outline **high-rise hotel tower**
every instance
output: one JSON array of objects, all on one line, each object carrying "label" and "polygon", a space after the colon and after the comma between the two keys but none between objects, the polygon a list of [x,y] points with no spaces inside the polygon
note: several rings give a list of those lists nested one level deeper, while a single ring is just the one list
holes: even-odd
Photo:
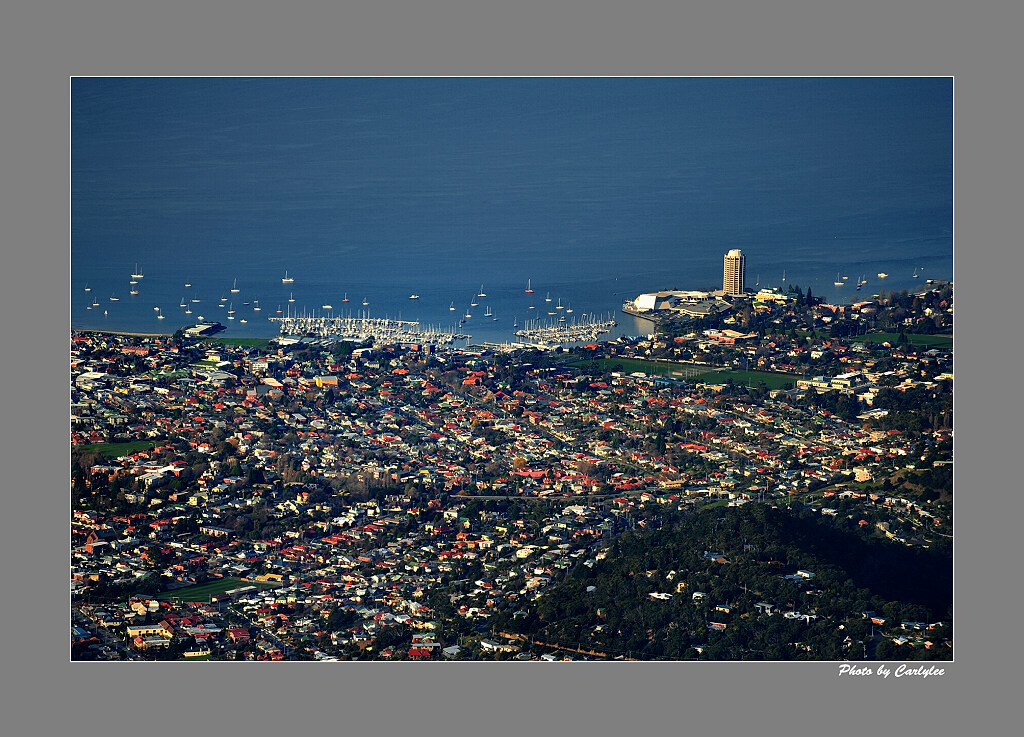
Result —
[{"label": "high-rise hotel tower", "polygon": [[724,258],[723,292],[728,296],[735,296],[744,294],[745,280],[745,258],[739,249],[731,249]]}]

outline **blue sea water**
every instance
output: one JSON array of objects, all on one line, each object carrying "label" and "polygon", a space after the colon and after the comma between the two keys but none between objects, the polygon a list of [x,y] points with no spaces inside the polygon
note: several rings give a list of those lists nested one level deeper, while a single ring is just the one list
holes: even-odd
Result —
[{"label": "blue sea water", "polygon": [[[71,328],[170,332],[200,316],[226,324],[230,336],[273,336],[275,310],[361,312],[454,328],[483,284],[485,294],[462,329],[478,341],[512,341],[512,321],[544,316],[557,299],[579,314],[614,314],[624,333],[649,333],[650,325],[618,313],[622,300],[658,288],[720,288],[724,252],[737,247],[746,254],[748,285],[796,284],[834,302],[851,302],[876,292],[920,287],[926,279],[953,279],[952,80],[939,78],[751,78],[74,78],[71,87]],[[144,274],[133,297],[128,281],[137,264]],[[228,321],[220,297],[227,296],[238,320]],[[849,286],[833,287],[837,272],[849,277]],[[190,316],[178,305],[197,296]],[[859,293],[853,289],[861,275],[869,282]],[[483,317],[488,305],[498,320]]]}]

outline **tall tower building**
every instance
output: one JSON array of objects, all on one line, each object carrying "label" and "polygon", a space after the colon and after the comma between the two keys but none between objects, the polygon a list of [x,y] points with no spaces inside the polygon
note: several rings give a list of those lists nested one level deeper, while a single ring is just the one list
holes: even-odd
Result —
[{"label": "tall tower building", "polygon": [[731,249],[724,257],[723,291],[728,296],[743,295],[745,286],[745,258],[739,249]]}]

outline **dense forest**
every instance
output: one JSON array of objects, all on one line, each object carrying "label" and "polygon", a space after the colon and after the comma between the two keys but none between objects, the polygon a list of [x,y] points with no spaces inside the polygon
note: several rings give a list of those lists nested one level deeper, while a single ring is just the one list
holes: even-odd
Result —
[{"label": "dense forest", "polygon": [[[869,532],[844,529],[841,522],[807,510],[796,512],[753,503],[743,506],[707,508],[695,514],[673,512],[663,517],[660,529],[626,532],[612,543],[606,559],[577,564],[563,579],[529,605],[516,604],[492,618],[491,631],[528,635],[536,641],[642,659],[850,659],[855,658],[952,659],[951,648],[895,646],[903,622],[943,623],[925,633],[935,643],[951,637],[952,601],[952,547],[916,549],[882,539]],[[864,612],[874,612],[886,623],[875,627]],[[798,570],[814,574],[808,579],[799,578]],[[651,594],[671,594],[671,598],[651,598]]]}]

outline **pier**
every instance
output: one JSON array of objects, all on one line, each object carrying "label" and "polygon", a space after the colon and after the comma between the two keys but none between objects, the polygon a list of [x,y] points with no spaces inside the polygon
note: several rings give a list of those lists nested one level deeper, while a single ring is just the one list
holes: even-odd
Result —
[{"label": "pier", "polygon": [[362,316],[334,317],[287,316],[267,318],[272,322],[280,323],[280,334],[285,335],[310,335],[322,338],[336,338],[340,340],[371,340],[376,344],[391,343],[449,345],[459,340],[467,340],[472,336],[438,328],[422,328],[419,322]]},{"label": "pier", "polygon": [[563,343],[583,342],[596,340],[600,335],[610,332],[617,324],[610,316],[603,319],[590,317],[582,320],[574,320],[570,322],[563,322],[559,320],[550,320],[546,321],[536,320],[527,321],[524,328],[516,331],[515,335],[530,342],[546,346]]}]

